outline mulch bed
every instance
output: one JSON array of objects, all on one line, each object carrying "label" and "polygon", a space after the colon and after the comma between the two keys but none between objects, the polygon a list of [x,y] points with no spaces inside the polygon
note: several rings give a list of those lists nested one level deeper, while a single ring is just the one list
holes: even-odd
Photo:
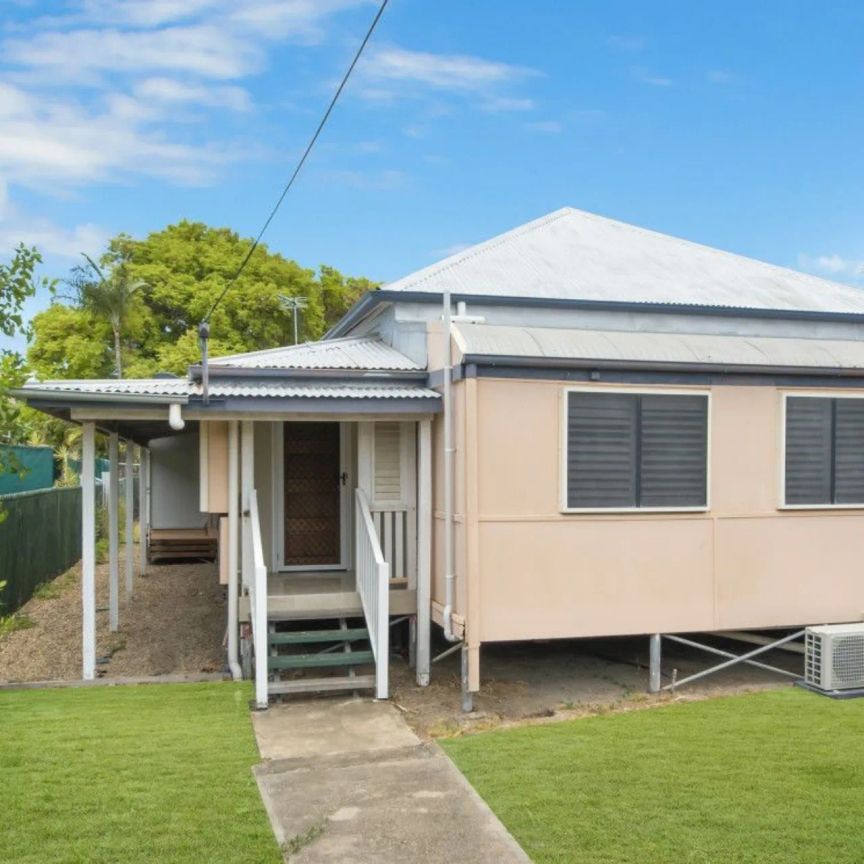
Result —
[{"label": "mulch bed", "polygon": [[[108,677],[154,676],[181,673],[220,672],[224,662],[223,638],[225,630],[225,590],[219,583],[215,565],[209,563],[150,565],[146,575],[135,577],[133,597],[127,602],[125,596],[123,561],[121,553],[120,598],[120,631],[112,634],[108,628],[108,564],[97,565],[97,650],[98,674]],[[38,593],[44,596],[33,598],[17,613],[33,626],[15,630],[0,638],[0,682],[81,679],[82,656],[80,566],[76,565]]]}]

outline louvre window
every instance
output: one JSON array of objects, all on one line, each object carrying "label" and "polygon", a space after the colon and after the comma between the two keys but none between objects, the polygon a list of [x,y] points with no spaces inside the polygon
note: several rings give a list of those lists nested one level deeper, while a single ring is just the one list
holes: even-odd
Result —
[{"label": "louvre window", "polygon": [[864,399],[809,397],[787,397],[786,404],[785,482],[785,504],[790,505],[823,505],[864,504]]},{"label": "louvre window", "polygon": [[604,393],[570,391],[567,397],[567,445],[566,488],[568,509],[665,508],[707,507],[707,395]]}]

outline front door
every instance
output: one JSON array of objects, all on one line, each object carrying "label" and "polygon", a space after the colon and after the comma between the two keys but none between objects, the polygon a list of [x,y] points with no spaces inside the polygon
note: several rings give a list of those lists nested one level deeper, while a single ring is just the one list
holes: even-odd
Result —
[{"label": "front door", "polygon": [[336,422],[285,422],[283,436],[284,476],[284,565],[288,567],[308,566],[313,567],[335,566],[341,564],[341,491],[340,424]]}]

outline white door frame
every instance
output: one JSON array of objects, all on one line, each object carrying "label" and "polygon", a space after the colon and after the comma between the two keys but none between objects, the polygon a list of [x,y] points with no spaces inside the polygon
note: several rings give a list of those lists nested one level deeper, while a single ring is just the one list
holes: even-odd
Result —
[{"label": "white door frame", "polygon": [[272,558],[275,570],[279,572],[328,572],[349,570],[352,564],[351,535],[351,522],[354,481],[352,466],[351,423],[338,421],[340,437],[340,474],[348,476],[340,488],[340,563],[325,565],[284,565],[284,422],[305,422],[303,421],[281,421],[271,424],[271,469],[273,473],[273,503]]}]

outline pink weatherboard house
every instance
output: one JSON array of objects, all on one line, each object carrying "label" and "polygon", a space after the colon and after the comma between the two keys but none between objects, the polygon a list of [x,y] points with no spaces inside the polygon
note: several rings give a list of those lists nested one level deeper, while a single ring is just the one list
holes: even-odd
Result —
[{"label": "pink weatherboard house", "polygon": [[[462,646],[465,700],[482,685],[482,645],[499,641],[756,629],[858,621],[864,612],[864,585],[858,573],[864,539],[864,292],[568,208],[534,221],[370,293],[320,342],[210,360],[181,379],[30,382],[17,394],[35,407],[84,426],[84,677],[95,674],[92,471],[96,428],[141,450],[143,535],[152,549],[215,541],[228,594],[228,660],[234,675],[253,675],[260,707],[274,694],[367,687],[388,696],[388,620],[408,616],[418,684],[429,682],[431,625]],[[281,647],[324,643],[358,646],[355,651],[280,654]],[[307,677],[283,679],[287,670],[303,670]]]}]

